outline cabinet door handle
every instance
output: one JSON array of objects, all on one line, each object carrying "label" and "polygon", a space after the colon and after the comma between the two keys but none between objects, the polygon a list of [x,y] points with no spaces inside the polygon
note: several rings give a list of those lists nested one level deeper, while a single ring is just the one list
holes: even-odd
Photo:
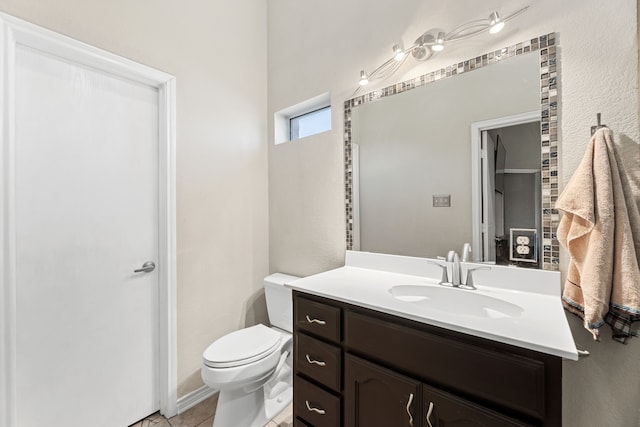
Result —
[{"label": "cabinet door handle", "polygon": [[325,325],[326,323],[326,321],[317,319],[312,319],[308,316],[310,315],[306,315],[306,319],[308,323],[316,323],[321,325]]},{"label": "cabinet door handle", "polygon": [[325,410],[313,407],[311,407],[309,401],[307,400],[305,400],[306,408],[307,406],[308,411],[313,412],[315,412],[321,415],[323,415],[325,414]]},{"label": "cabinet door handle", "polygon": [[322,367],[326,366],[326,364],[325,362],[311,359],[309,355],[307,353],[305,356],[309,364],[314,364],[318,365]]},{"label": "cabinet door handle", "polygon": [[428,425],[428,427],[433,427],[432,422],[431,424],[430,418],[434,408],[434,406],[433,402],[429,402],[429,407],[426,416],[426,421]]},{"label": "cabinet door handle", "polygon": [[406,406],[406,411],[409,417],[409,425],[412,426],[414,425],[413,417],[411,413],[411,409],[410,408],[414,398],[414,396],[412,392],[409,397],[408,402]]}]

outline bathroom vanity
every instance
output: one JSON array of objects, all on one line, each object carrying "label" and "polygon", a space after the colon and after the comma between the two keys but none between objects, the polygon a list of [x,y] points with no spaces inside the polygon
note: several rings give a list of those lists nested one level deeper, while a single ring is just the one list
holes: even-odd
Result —
[{"label": "bathroom vanity", "polygon": [[[559,276],[556,296],[554,272],[533,272],[517,269],[493,269],[477,276],[478,290],[447,289],[438,285],[437,272],[424,259],[348,252],[345,267],[292,282],[294,305],[294,413],[296,426],[333,427],[413,426],[417,427],[456,426],[562,426],[561,395],[562,358],[577,359],[577,354],[559,299]],[[515,275],[523,275],[513,289],[501,289],[504,280]],[[497,283],[497,289],[482,284],[490,281]],[[536,287],[533,281],[546,278]],[[416,288],[412,295],[406,291]]]}]

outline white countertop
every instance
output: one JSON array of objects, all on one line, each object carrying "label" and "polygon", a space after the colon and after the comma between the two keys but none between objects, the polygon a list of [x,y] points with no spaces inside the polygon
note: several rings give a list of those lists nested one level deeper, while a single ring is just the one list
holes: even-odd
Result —
[{"label": "white countertop", "polygon": [[[426,259],[354,252],[347,252],[346,266],[286,283],[292,289],[371,309],[427,324],[577,361],[578,355],[560,299],[560,273],[492,265],[490,270],[475,271],[476,290],[448,288],[438,284],[441,272],[439,267],[429,264]],[[393,286],[402,286],[433,292],[430,299],[397,299],[390,293]],[[463,263],[463,273],[469,268],[483,266],[479,264]]]}]

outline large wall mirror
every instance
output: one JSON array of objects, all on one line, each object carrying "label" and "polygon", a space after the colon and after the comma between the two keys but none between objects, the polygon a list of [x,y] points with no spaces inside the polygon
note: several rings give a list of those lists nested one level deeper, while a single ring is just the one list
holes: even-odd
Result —
[{"label": "large wall mirror", "polygon": [[435,258],[453,250],[461,251],[465,243],[472,243],[472,260],[477,261],[558,270],[559,246],[555,235],[559,217],[554,205],[558,194],[557,171],[557,79],[555,35],[549,34],[473,58],[413,79],[345,101],[345,157],[347,232],[347,249],[392,254]]}]

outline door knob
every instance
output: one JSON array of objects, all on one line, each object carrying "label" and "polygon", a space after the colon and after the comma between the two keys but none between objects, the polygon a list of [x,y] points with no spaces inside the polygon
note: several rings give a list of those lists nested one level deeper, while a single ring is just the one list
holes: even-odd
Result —
[{"label": "door knob", "polygon": [[138,269],[134,270],[134,273],[143,272],[152,272],[155,268],[156,267],[154,262],[152,261],[148,261],[144,263],[140,269]]}]

